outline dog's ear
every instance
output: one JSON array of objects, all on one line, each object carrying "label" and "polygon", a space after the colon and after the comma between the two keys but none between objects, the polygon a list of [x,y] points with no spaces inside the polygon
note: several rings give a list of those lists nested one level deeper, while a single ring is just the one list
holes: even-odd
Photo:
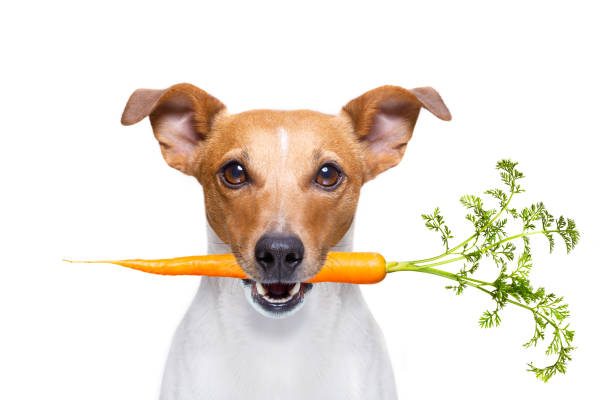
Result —
[{"label": "dog's ear", "polygon": [[411,137],[421,107],[425,108],[439,118],[446,121],[451,120],[451,115],[438,93],[432,87],[422,87],[409,90],[395,86],[383,86],[370,91],[351,101],[342,108],[350,117],[355,133],[364,147],[365,155],[366,169],[364,177],[366,181],[399,163],[405,151],[406,146]]},{"label": "dog's ear", "polygon": [[215,115],[225,108],[224,104],[204,91],[192,85],[184,83],[171,86],[164,90],[138,89],[130,97],[125,107],[121,120],[122,125],[132,125],[149,116],[154,134],[160,145],[163,157],[169,165],[189,175],[193,175],[193,155],[199,141],[203,140],[210,129]]}]

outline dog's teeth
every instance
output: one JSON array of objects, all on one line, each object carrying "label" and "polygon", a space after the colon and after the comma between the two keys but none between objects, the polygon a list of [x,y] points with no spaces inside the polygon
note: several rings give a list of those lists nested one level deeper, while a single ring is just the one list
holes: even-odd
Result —
[{"label": "dog's teeth", "polygon": [[302,284],[298,282],[293,286],[289,292],[289,296],[291,297],[298,293],[300,289],[301,285]]},{"label": "dog's teeth", "polygon": [[260,282],[256,282],[256,289],[259,295],[265,296],[267,293],[267,292],[263,286]]},{"label": "dog's teeth", "polygon": [[271,303],[285,303],[287,300],[287,298],[276,299],[274,298],[266,297],[266,300]]},{"label": "dog's teeth", "polygon": [[302,284],[298,283],[294,284],[288,292],[286,297],[282,298],[275,298],[270,296],[267,289],[259,282],[255,282],[255,286],[257,293],[271,303],[283,303],[288,301],[296,295],[298,294]]}]

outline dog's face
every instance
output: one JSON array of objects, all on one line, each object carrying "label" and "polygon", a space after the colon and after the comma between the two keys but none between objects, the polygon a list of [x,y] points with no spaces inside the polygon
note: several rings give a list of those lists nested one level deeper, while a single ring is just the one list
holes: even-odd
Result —
[{"label": "dog's face", "polygon": [[361,185],[381,172],[399,163],[411,136],[420,108],[424,107],[440,118],[447,120],[451,117],[438,94],[431,88],[407,90],[398,87],[386,86],[370,91],[348,103],[339,115],[328,115],[310,111],[281,111],[259,110],[229,115],[221,102],[194,86],[182,84],[164,90],[137,90],[128,101],[122,120],[123,124],[134,124],[148,115],[165,158],[169,165],[197,178],[204,188],[207,221],[219,238],[230,247],[237,260],[250,279],[243,281],[247,298],[258,311],[272,317],[287,316],[298,310],[312,285],[304,282],[314,276],[324,264],[329,249],[338,243],[350,228],[356,209]]},{"label": "dog's face", "polygon": [[[293,283],[307,280],[316,274],[324,261],[329,248],[338,242],[351,225],[363,179],[361,147],[350,135],[350,126],[345,119],[309,111],[251,111],[219,118],[209,136],[198,150],[195,173],[204,189],[207,218],[212,228],[225,243],[229,244],[243,269],[254,280],[265,283]],[[274,260],[276,253],[286,251],[285,257],[294,257],[294,266],[284,260]],[[268,252],[271,256],[269,267],[263,262]]]}]

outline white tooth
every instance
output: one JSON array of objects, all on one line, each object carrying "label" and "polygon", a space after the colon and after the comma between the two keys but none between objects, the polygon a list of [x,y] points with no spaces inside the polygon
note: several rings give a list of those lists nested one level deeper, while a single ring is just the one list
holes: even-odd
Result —
[{"label": "white tooth", "polygon": [[267,292],[263,286],[260,282],[256,282],[256,287],[258,294],[264,296],[268,293]]},{"label": "white tooth", "polygon": [[276,298],[266,297],[266,301],[267,301],[271,303],[284,303],[288,301],[288,298],[274,299]]},{"label": "white tooth", "polygon": [[301,285],[299,282],[295,284],[289,292],[289,296],[292,297],[298,293],[300,289]]}]

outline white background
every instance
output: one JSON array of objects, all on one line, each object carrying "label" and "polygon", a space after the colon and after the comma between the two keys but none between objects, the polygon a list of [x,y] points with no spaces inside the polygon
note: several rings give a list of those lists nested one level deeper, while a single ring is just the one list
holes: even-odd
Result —
[{"label": "white background", "polygon": [[426,231],[419,216],[439,205],[457,235],[470,233],[458,197],[497,186],[496,161],[504,156],[518,161],[527,178],[518,205],[543,200],[553,214],[574,216],[583,235],[577,250],[568,257],[560,246],[549,256],[545,239],[535,240],[535,283],[565,296],[571,307],[578,349],[567,373],[544,384],[525,371],[528,360],[542,361],[543,348],[531,353],[520,346],[532,333],[531,317],[523,310],[507,307],[501,328],[483,330],[476,324],[482,310],[493,305],[485,295],[471,291],[459,298],[443,288],[448,283],[439,277],[409,273],[392,275],[380,285],[364,288],[365,295],[386,336],[401,399],[472,398],[601,398],[608,397],[610,285],[609,233],[610,71],[610,13],[601,2],[506,2],[403,2],[289,3],[123,2],[119,3],[13,2],[0,15],[2,44],[1,89],[0,305],[0,399],[155,399],[171,335],[198,286],[198,278],[153,276],[106,265],[62,264],[61,258],[167,257],[202,253],[205,248],[203,201],[198,182],[166,166],[147,122],[127,128],[118,124],[125,101],[136,87],[163,88],[178,82],[192,82],[225,102],[232,113],[253,108],[308,108],[333,113],[352,98],[381,84],[436,87],[455,117],[448,124],[423,111],[402,164],[364,187],[357,219],[356,250],[378,251],[390,259],[413,259],[435,255],[441,248],[437,235]]}]

